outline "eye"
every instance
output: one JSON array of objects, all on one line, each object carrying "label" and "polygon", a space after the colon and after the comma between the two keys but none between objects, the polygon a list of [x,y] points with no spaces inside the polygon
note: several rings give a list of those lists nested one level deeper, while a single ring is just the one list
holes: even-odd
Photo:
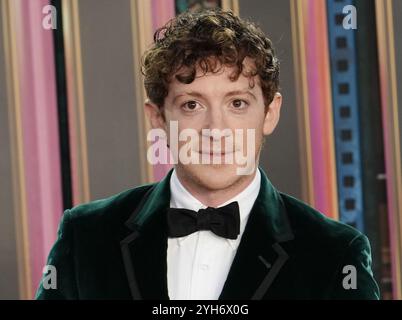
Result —
[{"label": "eye", "polygon": [[198,105],[198,102],[193,100],[189,100],[191,101],[188,101],[182,104],[181,107],[183,109],[190,112],[196,110]]},{"label": "eye", "polygon": [[236,99],[232,101],[232,106],[236,109],[244,109],[250,104],[246,101],[241,99]]}]

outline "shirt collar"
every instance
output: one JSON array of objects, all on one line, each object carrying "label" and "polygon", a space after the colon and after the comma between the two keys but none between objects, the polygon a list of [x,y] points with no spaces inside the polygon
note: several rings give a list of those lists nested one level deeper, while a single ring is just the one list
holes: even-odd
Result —
[{"label": "shirt collar", "polygon": [[[224,206],[232,202],[237,201],[239,205],[240,215],[240,234],[237,239],[226,239],[233,249],[235,249],[240,241],[242,233],[243,233],[250,213],[256,199],[259,193],[261,182],[261,174],[258,168],[257,169],[254,178],[250,184],[241,192],[224,203],[218,206],[219,207]],[[207,207],[192,195],[182,184],[178,178],[175,169],[174,169],[171,176],[170,183],[171,196],[170,207],[177,208],[183,208],[195,211]],[[179,245],[189,237],[187,236],[176,238]]]}]

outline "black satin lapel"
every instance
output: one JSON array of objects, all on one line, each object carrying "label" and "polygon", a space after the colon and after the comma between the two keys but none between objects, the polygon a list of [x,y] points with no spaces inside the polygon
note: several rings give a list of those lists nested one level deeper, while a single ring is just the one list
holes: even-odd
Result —
[{"label": "black satin lapel", "polygon": [[275,243],[272,247],[277,254],[277,258],[271,268],[271,264],[264,260],[263,256],[259,256],[259,257],[269,271],[264,278],[255,292],[251,298],[251,300],[261,300],[264,296],[277,276],[279,272],[286,262],[289,257],[285,250],[281,247],[279,243]]},{"label": "black satin lapel", "polygon": [[128,281],[133,299],[137,300],[141,299],[148,300],[169,300],[167,282],[167,240],[166,223],[163,217],[163,211],[157,215],[153,216],[151,220],[143,230],[139,231],[135,231],[127,237],[121,243],[122,254]]},{"label": "black satin lapel", "polygon": [[168,244],[167,230],[166,211],[169,206],[170,193],[169,184],[172,169],[164,179],[150,188],[125,224],[130,231],[130,234],[120,242],[123,260],[129,285],[133,299],[169,299],[168,295],[167,278],[167,242]]},{"label": "black satin lapel", "polygon": [[[273,219],[268,218],[268,212],[261,206],[257,204],[250,214],[244,233],[220,296],[219,300],[258,299],[262,299],[268,293],[272,284],[279,274],[289,257],[287,253],[280,243],[294,239],[290,228],[284,223],[273,225]],[[280,203],[276,214],[286,215]],[[280,224],[281,228],[277,228]]]},{"label": "black satin lapel", "polygon": [[134,300],[141,300],[142,296],[140,292],[136,278],[132,261],[132,258],[130,250],[130,244],[139,236],[139,232],[135,230],[135,232],[131,234],[122,241],[120,242],[121,246],[122,255],[125,269],[127,276],[128,281],[131,294]]}]

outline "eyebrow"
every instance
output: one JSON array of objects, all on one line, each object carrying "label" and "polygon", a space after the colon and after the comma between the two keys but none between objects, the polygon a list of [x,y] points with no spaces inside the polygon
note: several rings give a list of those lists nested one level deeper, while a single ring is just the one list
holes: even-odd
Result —
[{"label": "eyebrow", "polygon": [[[256,101],[257,99],[253,93],[248,89],[244,89],[246,90],[234,90],[229,92],[225,94],[224,98],[236,95],[246,94],[252,96]],[[204,96],[202,93],[195,91],[190,91],[188,92],[180,93],[176,95],[173,99],[173,104],[175,103],[178,98],[186,95],[200,98],[204,98]]]}]

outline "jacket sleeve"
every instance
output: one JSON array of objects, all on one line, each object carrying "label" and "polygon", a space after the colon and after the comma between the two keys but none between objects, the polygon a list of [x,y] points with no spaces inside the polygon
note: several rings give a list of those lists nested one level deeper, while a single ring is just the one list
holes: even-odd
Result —
[{"label": "jacket sleeve", "polygon": [[58,228],[58,237],[49,254],[47,261],[47,266],[52,266],[53,268],[48,270],[55,270],[56,288],[49,287],[49,281],[50,283],[49,273],[43,275],[36,293],[35,299],[42,300],[52,300],[75,299],[79,299],[74,268],[73,247],[73,231],[70,210],[66,210],[64,213]]},{"label": "jacket sleeve", "polygon": [[368,239],[365,235],[360,234],[351,241],[344,255],[343,260],[336,272],[335,280],[332,292],[331,299],[354,300],[376,300],[380,299],[380,295],[379,288],[373,276],[371,265],[372,261],[370,244]]}]

